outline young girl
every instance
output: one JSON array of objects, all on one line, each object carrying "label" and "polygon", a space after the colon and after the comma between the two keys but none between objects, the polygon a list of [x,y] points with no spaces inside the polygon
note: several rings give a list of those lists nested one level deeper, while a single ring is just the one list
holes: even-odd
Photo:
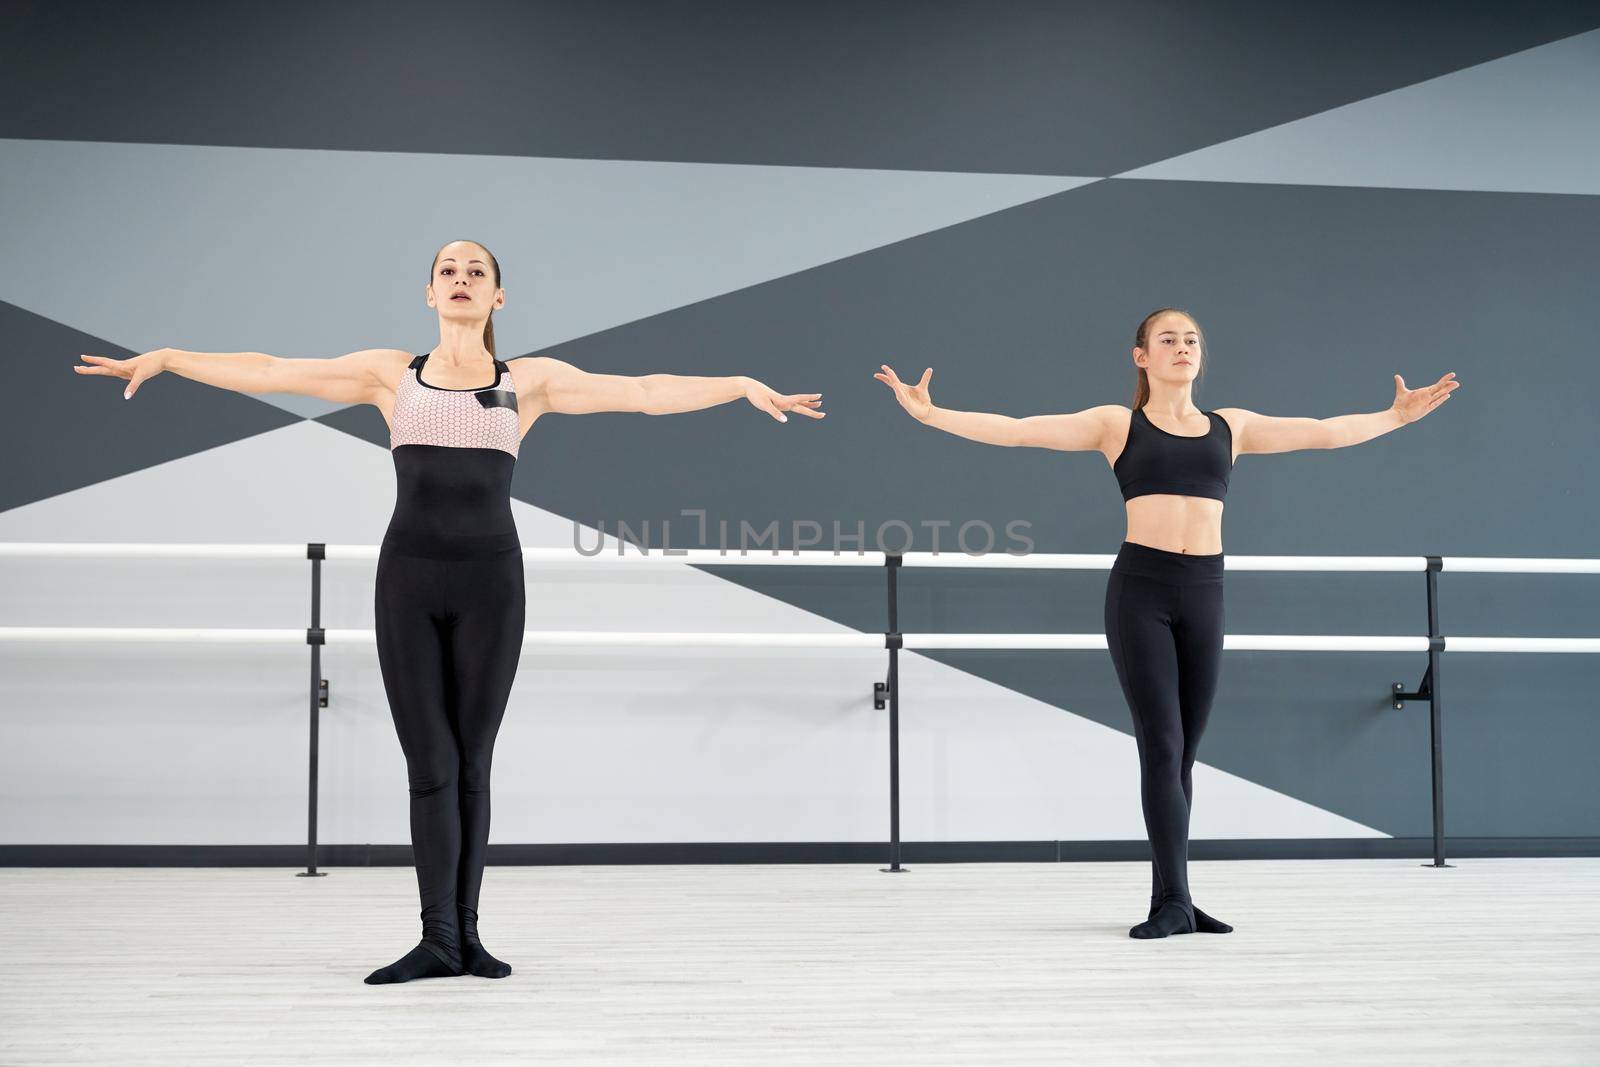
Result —
[{"label": "young girl", "polygon": [[1192,398],[1193,384],[1202,371],[1203,337],[1192,315],[1165,307],[1148,315],[1136,329],[1132,358],[1139,374],[1132,407],[1103,405],[1072,413],[1019,418],[938,408],[930,402],[931,367],[913,387],[902,382],[886,364],[874,377],[891,387],[903,408],[924,424],[986,444],[1101,451],[1117,478],[1125,501],[1127,532],[1108,577],[1103,615],[1108,648],[1132,716],[1141,770],[1141,801],[1153,857],[1153,886],[1148,917],[1129,931],[1140,939],[1195,932],[1227,933],[1233,928],[1193,906],[1186,870],[1193,766],[1218,682],[1224,631],[1221,519],[1233,463],[1240,454],[1343,447],[1361,443],[1415,421],[1443,403],[1459,384],[1449,372],[1432,385],[1411,391],[1396,374],[1394,403],[1385,411],[1317,419],[1269,417],[1240,408],[1198,409]]},{"label": "young girl", "polygon": [[752,377],[621,376],[589,373],[551,357],[496,358],[491,314],[506,302],[497,260],[479,243],[455,240],[434,256],[424,300],[438,312],[440,344],[422,356],[394,349],[366,349],[335,358],[285,359],[258,353],[199,353],[165,349],[122,360],[85,355],[78,372],[127,378],[126,397],[163,370],[217,387],[250,393],[289,392],[347,404],[373,403],[388,421],[397,485],[396,505],[380,550],[375,585],[375,622],[379,665],[409,774],[410,828],[421,902],[422,939],[408,954],[364,979],[370,985],[463,974],[502,979],[512,968],[486,952],[477,935],[477,912],[490,824],[490,775],[493,747],[519,661],[525,618],[524,562],[510,504],[510,484],[520,441],[540,414],[626,411],[660,414],[694,411],[743,398],[781,423],[790,410],[821,419],[820,394],[780,395]]}]

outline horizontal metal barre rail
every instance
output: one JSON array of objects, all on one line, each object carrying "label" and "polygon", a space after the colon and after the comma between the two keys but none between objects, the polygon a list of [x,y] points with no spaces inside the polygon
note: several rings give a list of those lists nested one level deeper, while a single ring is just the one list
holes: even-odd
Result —
[{"label": "horizontal metal barre rail", "polygon": [[[239,644],[244,643],[305,645],[311,643],[330,645],[375,645],[375,629],[245,629],[167,628],[0,627],[0,642],[90,641],[151,643],[178,642]],[[657,646],[857,648],[881,652],[886,646],[885,634],[849,633],[830,634],[798,633],[570,631],[524,631],[523,646]]]},{"label": "horizontal metal barre rail", "polygon": [[[1108,570],[1116,558],[1114,554],[1033,553],[1024,555],[912,552],[893,554],[881,552],[784,551],[733,553],[710,549],[599,551],[593,553],[563,548],[523,547],[524,562],[544,565],[649,564],[836,566],[883,567],[891,557],[902,567]],[[0,558],[307,559],[308,544],[224,544],[49,542],[0,542]],[[1223,561],[1227,570],[1309,572],[1324,571],[1379,572],[1426,571],[1428,556],[1341,556],[1227,555]],[[1441,570],[1486,573],[1600,573],[1600,558],[1441,557]],[[318,545],[327,560],[377,559],[381,545]]]},{"label": "horizontal metal barre rail", "polygon": [[[863,633],[699,632],[627,631],[524,631],[523,646],[714,647],[767,647],[943,650],[1107,650],[1104,634],[928,633]],[[1225,634],[1224,650],[1262,651],[1426,652],[1431,651],[1558,653],[1600,653],[1600,637],[1523,638],[1519,637],[1439,637],[1434,647],[1427,636],[1362,635]],[[374,629],[289,629],[51,627],[0,627],[0,643],[98,642],[115,643],[321,644],[330,645],[375,644]]]}]

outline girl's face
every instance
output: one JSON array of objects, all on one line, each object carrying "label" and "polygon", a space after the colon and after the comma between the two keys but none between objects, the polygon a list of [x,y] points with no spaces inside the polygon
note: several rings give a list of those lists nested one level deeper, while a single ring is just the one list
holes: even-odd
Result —
[{"label": "girl's face", "polygon": [[1146,336],[1146,347],[1135,347],[1133,351],[1135,364],[1146,370],[1148,377],[1177,385],[1193,381],[1199,374],[1201,367],[1201,338],[1196,324],[1186,316],[1170,311],[1157,318],[1150,326]]},{"label": "girl's face", "polygon": [[465,242],[455,242],[442,249],[433,266],[433,271],[426,295],[428,306],[437,309],[441,317],[473,321],[486,321],[490,311],[505,306],[504,291],[494,285],[494,273],[487,253],[479,246]]}]

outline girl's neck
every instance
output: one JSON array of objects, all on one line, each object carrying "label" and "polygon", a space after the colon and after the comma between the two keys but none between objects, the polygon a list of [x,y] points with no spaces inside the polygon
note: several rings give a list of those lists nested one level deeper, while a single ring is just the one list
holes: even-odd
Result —
[{"label": "girl's neck", "polygon": [[1160,414],[1168,415],[1175,419],[1200,412],[1198,408],[1193,402],[1191,390],[1185,389],[1181,391],[1153,391],[1143,406],[1146,410],[1152,410]]},{"label": "girl's neck", "polygon": [[472,334],[462,331],[445,331],[441,336],[440,342],[430,356],[430,360],[440,364],[456,367],[478,366],[494,362],[496,357],[489,353],[483,344],[481,332]]}]

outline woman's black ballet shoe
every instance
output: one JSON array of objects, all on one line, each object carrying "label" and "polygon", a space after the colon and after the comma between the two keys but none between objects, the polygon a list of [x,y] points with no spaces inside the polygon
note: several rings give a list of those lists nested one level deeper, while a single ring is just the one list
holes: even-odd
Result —
[{"label": "woman's black ballet shoe", "polygon": [[[1226,934],[1232,932],[1234,928],[1229,924],[1210,916],[1194,905],[1193,910],[1195,918],[1195,932],[1199,933],[1220,934]],[[1156,915],[1157,905],[1152,904],[1147,918],[1152,918]]]},{"label": "woman's black ballet shoe", "polygon": [[405,956],[388,966],[374,971],[364,980],[365,984],[396,984],[424,978],[459,976],[464,973],[459,961],[451,958],[442,950],[423,940]]},{"label": "woman's black ballet shoe", "polygon": [[1169,901],[1161,906],[1152,917],[1130,929],[1129,936],[1136,939],[1153,939],[1195,932],[1195,916],[1183,905],[1174,901]]},{"label": "woman's black ballet shoe", "polygon": [[508,977],[512,972],[511,966],[497,959],[484,950],[481,945],[469,944],[463,947],[463,969],[466,974],[484,978],[497,979]]},{"label": "woman's black ballet shoe", "polygon": [[465,973],[478,977],[497,979],[508,977],[512,972],[511,966],[495,958],[484,949],[478,936],[477,927],[478,914],[475,909],[458,904],[458,915],[463,939],[462,964]]}]

